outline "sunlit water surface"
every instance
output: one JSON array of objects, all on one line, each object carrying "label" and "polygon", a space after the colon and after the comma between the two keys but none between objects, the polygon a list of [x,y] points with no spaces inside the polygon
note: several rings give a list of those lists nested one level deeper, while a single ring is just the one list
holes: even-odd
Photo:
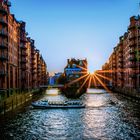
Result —
[{"label": "sunlit water surface", "polygon": [[[82,96],[80,100],[81,100],[86,104],[86,108],[82,109],[48,109],[44,110],[38,109],[32,109],[31,106],[26,107],[26,112],[18,114],[17,116],[6,125],[4,129],[0,135],[1,135],[7,139],[22,140],[30,140],[34,139],[43,140],[79,140],[83,139],[86,140],[90,139],[101,140],[131,140],[140,139],[140,106],[137,104],[121,97],[115,94],[107,93],[103,90],[99,91],[94,89],[90,90],[90,94],[86,94]],[[67,99],[64,96],[55,94],[57,96],[48,95],[46,91],[46,95],[41,99],[58,100],[63,100]]]}]

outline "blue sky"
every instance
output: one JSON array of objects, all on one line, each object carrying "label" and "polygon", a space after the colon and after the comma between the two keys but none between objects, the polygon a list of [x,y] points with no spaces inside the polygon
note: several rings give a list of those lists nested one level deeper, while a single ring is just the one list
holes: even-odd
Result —
[{"label": "blue sky", "polygon": [[12,4],[11,11],[15,15],[18,20],[26,21],[27,25],[26,29],[29,34],[29,36],[35,40],[36,47],[39,49],[43,57],[47,64],[48,70],[50,72],[54,72],[63,71],[66,64],[68,58],[87,58],[89,67],[89,69],[91,72],[98,69],[101,69],[101,67],[107,60],[113,49],[117,44],[119,40],[119,36],[123,35],[127,28],[129,24],[129,20],[130,16],[136,15],[140,12],[139,9],[139,0],[39,0],[11,0]]}]

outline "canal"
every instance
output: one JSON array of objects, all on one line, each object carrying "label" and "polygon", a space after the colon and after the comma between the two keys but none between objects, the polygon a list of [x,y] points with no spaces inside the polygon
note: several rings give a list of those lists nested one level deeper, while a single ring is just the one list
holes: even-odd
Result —
[{"label": "canal", "polygon": [[[3,126],[0,127],[1,132],[0,133],[1,139],[5,139],[10,140],[10,139],[17,140],[82,140],[80,139],[86,140],[90,139],[91,140],[131,140],[140,139],[140,105],[125,98],[117,94],[108,93],[103,90],[89,89],[87,94],[83,95],[80,100],[81,100],[85,103],[87,107],[83,109],[48,109],[44,110],[38,109],[33,109],[30,105],[26,107],[24,112],[21,112],[16,115],[15,118],[9,121]],[[55,90],[46,91],[46,95],[43,96],[42,99],[57,100],[65,100],[65,97],[60,94],[54,94],[58,92]]]}]

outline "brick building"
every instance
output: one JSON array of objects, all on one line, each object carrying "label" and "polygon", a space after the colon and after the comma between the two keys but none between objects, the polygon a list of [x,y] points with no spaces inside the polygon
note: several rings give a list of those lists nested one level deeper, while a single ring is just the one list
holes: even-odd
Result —
[{"label": "brick building", "polygon": [[[78,78],[79,78],[87,73],[87,60],[85,59],[81,59],[83,60],[73,58],[72,59],[68,59],[67,61],[67,65],[64,70],[64,72],[67,78],[67,82],[70,82]],[[78,84],[78,87],[80,83],[77,82],[76,84]],[[80,82],[82,83],[82,79]]]},{"label": "brick building", "polygon": [[9,7],[11,5],[7,5],[7,4],[6,0],[5,2],[0,2],[0,89],[2,92],[2,96],[4,96],[4,92],[6,92],[6,91],[9,86],[9,79],[7,78],[8,72],[8,70],[7,72],[9,66],[8,65],[8,57],[9,53],[7,52],[9,51],[8,44],[9,46],[8,42],[9,44],[8,39],[8,23]]},{"label": "brick building", "polygon": [[25,90],[29,90],[34,88],[38,88],[41,84],[46,84],[47,82],[47,78],[46,76],[47,72],[46,68],[47,66],[40,53],[39,50],[36,49],[34,40],[27,36],[26,28],[26,24],[25,22],[16,20],[15,16],[14,15],[10,13],[10,9],[11,3],[7,0],[1,0],[0,3],[0,98],[8,97],[15,92],[20,92]]},{"label": "brick building", "polygon": [[[74,97],[78,97],[84,93],[86,92],[88,84],[87,81],[85,84],[85,81],[87,77],[87,59],[78,59],[72,58],[67,60],[67,64],[65,68],[64,67],[65,82],[63,90],[62,88],[62,93],[63,93],[68,97],[72,98]],[[75,81],[77,82],[74,82]]]},{"label": "brick building", "polygon": [[102,70],[106,69],[114,71],[110,74],[110,76],[112,80],[112,85],[115,89],[116,88],[127,90],[131,92],[131,91],[135,91],[140,92],[140,16],[134,16],[130,18],[130,24],[126,33],[125,32],[123,36],[121,36],[118,44],[114,49],[113,52],[109,58],[108,66],[104,65]]}]

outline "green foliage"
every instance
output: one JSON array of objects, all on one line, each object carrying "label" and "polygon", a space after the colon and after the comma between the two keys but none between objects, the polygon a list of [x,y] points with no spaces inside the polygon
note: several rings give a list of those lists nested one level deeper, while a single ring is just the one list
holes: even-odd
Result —
[{"label": "green foliage", "polygon": [[60,84],[66,84],[67,80],[65,75],[63,74],[57,79],[57,83]]}]

